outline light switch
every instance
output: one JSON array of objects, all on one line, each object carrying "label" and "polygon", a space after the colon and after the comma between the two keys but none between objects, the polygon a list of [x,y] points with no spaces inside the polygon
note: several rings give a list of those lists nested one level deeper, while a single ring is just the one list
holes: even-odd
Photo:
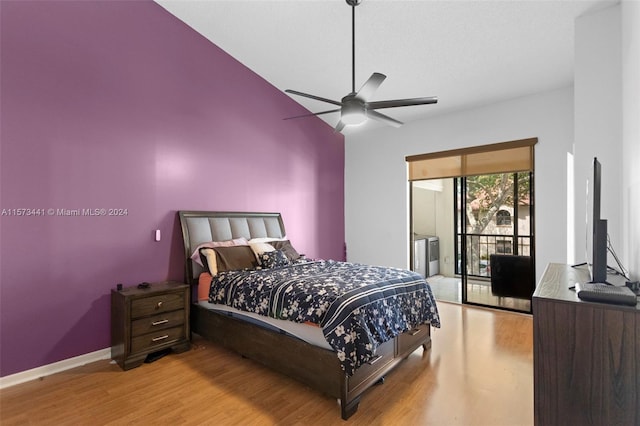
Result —
[{"label": "light switch", "polygon": [[155,231],[155,241],[157,242],[161,241],[161,232],[159,229]]}]

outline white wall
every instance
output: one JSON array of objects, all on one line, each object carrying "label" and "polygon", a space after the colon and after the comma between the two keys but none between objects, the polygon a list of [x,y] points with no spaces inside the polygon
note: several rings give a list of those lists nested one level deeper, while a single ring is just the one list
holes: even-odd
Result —
[{"label": "white wall", "polygon": [[640,1],[623,1],[621,5],[622,27],[622,106],[623,110],[622,119],[622,207],[623,263],[629,270],[631,280],[640,280]]},{"label": "white wall", "polygon": [[566,262],[566,153],[572,151],[573,137],[573,88],[568,87],[537,94],[483,107],[406,124],[400,128],[380,128],[370,131],[346,135],[345,184],[345,224],[348,261],[403,267],[409,267],[407,167],[404,156],[534,137],[540,139],[535,149],[535,165],[537,272],[538,279],[548,262]]},{"label": "white wall", "polygon": [[418,187],[414,187],[412,200],[414,233],[421,235],[436,235],[437,231],[438,205],[436,201],[437,191],[427,189]]},{"label": "white wall", "polygon": [[[586,211],[586,179],[592,180],[592,165],[593,157],[597,157],[602,166],[602,184],[601,217],[608,220],[608,232],[613,246],[620,255],[624,251],[621,236],[623,217],[621,182],[622,178],[622,93],[621,34],[621,6],[617,5],[578,18],[575,23],[575,67],[574,76],[575,148],[574,155],[575,207],[575,246],[576,262],[585,262]],[[615,262],[610,255],[608,264],[614,266]]]},{"label": "white wall", "polygon": [[[584,218],[584,205],[580,201],[580,194],[584,192],[584,181],[590,170],[584,170],[594,155],[598,157],[603,166],[602,199],[602,216],[608,220],[608,230],[612,244],[633,280],[640,280],[640,37],[640,2],[633,0],[624,0],[618,5],[583,16],[576,20],[575,78],[576,190],[576,218]],[[581,253],[584,242],[579,236],[583,229],[584,219],[576,221],[576,254]],[[608,265],[617,266],[614,260],[609,256]]]},{"label": "white wall", "polygon": [[453,179],[437,179],[426,183],[437,182],[438,190],[425,189],[420,187],[425,181],[413,182],[412,208],[413,228],[415,234],[424,235],[433,235],[439,237],[439,274],[451,277],[455,275],[454,248],[454,212]]},{"label": "white wall", "polygon": [[585,15],[576,20],[575,45],[575,87],[539,94],[481,108],[438,117],[406,125],[399,129],[381,129],[348,135],[346,143],[346,184],[345,192],[346,238],[349,260],[403,267],[408,266],[406,168],[403,156],[530,137],[540,138],[536,150],[536,207],[537,274],[539,278],[547,262],[566,262],[567,245],[566,214],[566,152],[574,152],[575,227],[573,244],[577,262],[584,258],[585,212],[584,194],[593,156],[597,156],[603,165],[603,195],[602,216],[608,219],[609,231],[613,245],[633,280],[640,280],[640,1],[623,0],[621,4]]}]

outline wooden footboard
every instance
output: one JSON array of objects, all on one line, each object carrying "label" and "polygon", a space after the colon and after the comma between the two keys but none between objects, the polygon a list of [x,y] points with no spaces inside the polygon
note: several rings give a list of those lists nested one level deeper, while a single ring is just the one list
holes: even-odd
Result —
[{"label": "wooden footboard", "polygon": [[191,309],[191,331],[207,339],[301,382],[327,395],[341,400],[341,417],[346,420],[357,411],[361,394],[377,382],[409,354],[422,345],[426,350],[430,345],[430,326],[424,325],[379,346],[376,352],[376,357],[369,363],[360,367],[351,378],[344,373],[335,352],[311,345],[297,338],[222,314],[208,310],[196,304]]}]

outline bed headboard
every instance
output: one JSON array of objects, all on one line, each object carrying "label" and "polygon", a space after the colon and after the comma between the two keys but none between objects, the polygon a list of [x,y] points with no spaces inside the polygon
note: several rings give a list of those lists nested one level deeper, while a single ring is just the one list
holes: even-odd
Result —
[{"label": "bed headboard", "polygon": [[281,238],[286,236],[284,225],[280,213],[232,212],[190,211],[178,211],[180,221],[185,251],[185,278],[187,283],[197,283],[199,275],[204,270],[200,265],[192,261],[190,257],[197,246],[203,243],[213,241],[223,241],[243,237],[248,239],[264,237]]}]

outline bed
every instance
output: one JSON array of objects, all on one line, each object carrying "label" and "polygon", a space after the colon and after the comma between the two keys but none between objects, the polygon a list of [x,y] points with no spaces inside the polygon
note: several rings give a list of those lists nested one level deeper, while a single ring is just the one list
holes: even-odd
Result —
[{"label": "bed", "polygon": [[[437,308],[428,284],[417,274],[411,271],[305,258],[297,253],[287,238],[283,221],[279,213],[179,211],[185,251],[185,275],[187,282],[194,286],[191,319],[192,332],[299,381],[320,392],[340,400],[341,417],[346,420],[357,411],[361,396],[368,388],[383,381],[385,375],[406,357],[421,346],[427,351],[431,344],[430,326],[440,327]],[[249,261],[246,247],[249,242],[255,262],[251,268],[237,259]],[[335,289],[343,286],[349,291],[333,295]],[[263,298],[266,294],[275,295],[269,302]],[[376,321],[364,321],[376,314]],[[307,294],[310,287],[317,293]],[[347,275],[336,278],[346,270]]]}]

